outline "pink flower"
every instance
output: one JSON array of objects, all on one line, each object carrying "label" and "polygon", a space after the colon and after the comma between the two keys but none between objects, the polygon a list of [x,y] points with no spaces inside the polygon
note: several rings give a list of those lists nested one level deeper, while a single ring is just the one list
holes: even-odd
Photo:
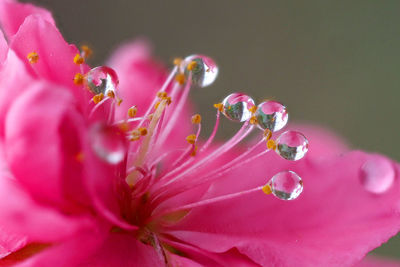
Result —
[{"label": "pink flower", "polygon": [[[0,4],[0,20],[5,36],[0,38],[0,156],[2,160],[0,184],[0,264],[18,264],[22,266],[164,266],[344,266],[357,263],[371,250],[395,235],[400,227],[400,189],[397,177],[399,165],[384,156],[349,150],[337,137],[321,129],[309,126],[293,127],[306,135],[311,145],[309,153],[302,159],[309,147],[304,136],[292,130],[272,136],[286,124],[288,118],[285,106],[273,101],[262,102],[257,108],[251,98],[242,94],[232,94],[217,106],[217,121],[215,130],[207,141],[200,141],[201,116],[191,117],[186,99],[192,84],[202,87],[211,84],[218,70],[211,59],[197,55],[177,62],[170,75],[166,74],[164,67],[152,58],[147,44],[143,41],[125,45],[113,55],[109,67],[91,68],[83,62],[88,56],[88,50],[81,51],[64,41],[47,11],[31,5],[2,0]],[[233,121],[242,121],[243,127],[228,141],[219,145],[213,140],[221,112]],[[251,132],[256,132],[256,142],[250,145],[238,144]]]}]

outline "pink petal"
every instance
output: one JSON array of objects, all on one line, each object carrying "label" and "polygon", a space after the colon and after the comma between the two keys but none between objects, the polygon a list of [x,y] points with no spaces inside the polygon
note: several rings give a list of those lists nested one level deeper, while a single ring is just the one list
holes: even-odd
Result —
[{"label": "pink petal", "polygon": [[[74,100],[69,92],[59,87],[44,83],[34,83],[20,97],[15,100],[7,115],[6,124],[5,148],[8,163],[13,174],[36,199],[49,203],[57,203],[63,206],[68,205],[64,192],[70,190],[77,191],[81,186],[81,169],[75,157],[80,151],[80,132],[83,124],[82,117],[76,112]],[[80,198],[82,194],[74,194]]]},{"label": "pink petal", "polygon": [[2,65],[7,57],[8,49],[8,44],[6,40],[2,31],[0,31],[0,65]]},{"label": "pink petal", "polygon": [[[73,45],[66,43],[57,28],[46,20],[39,16],[31,15],[25,20],[11,42],[10,46],[26,64],[33,74],[35,74],[38,78],[42,78],[65,86],[70,89],[71,93],[80,101],[82,105],[87,105],[87,101],[83,99],[86,92],[82,86],[78,86],[74,84],[73,80],[76,73],[81,73],[81,69],[79,65],[75,64],[73,60],[76,54],[80,51]],[[36,52],[39,56],[38,62],[34,64],[29,63],[26,57],[30,52]],[[84,74],[88,69],[87,65],[82,65]]]},{"label": "pink petal", "polygon": [[[72,235],[81,228],[87,229],[92,224],[87,218],[81,217],[74,218],[66,216],[53,209],[47,208],[37,204],[27,195],[15,181],[3,176],[0,179],[0,224],[7,229],[7,232],[29,237],[29,241],[40,242],[44,243],[49,242],[58,241]],[[14,238],[14,235],[11,235],[6,238]]]},{"label": "pink petal", "polygon": [[4,227],[0,227],[0,260],[13,252],[14,252],[25,246],[27,242],[27,238],[25,236],[12,233],[11,231],[7,231]]},{"label": "pink petal", "polygon": [[[184,241],[209,251],[222,253],[234,247],[259,264],[274,264],[278,266],[308,266],[317,265],[324,266],[349,265],[359,260],[369,251],[385,242],[398,231],[400,225],[399,214],[399,183],[397,179],[390,190],[380,195],[371,194],[362,187],[359,180],[359,169],[372,156],[361,152],[353,152],[340,157],[325,158],[324,160],[304,160],[294,163],[285,161],[272,154],[236,171],[213,185],[206,198],[238,191],[262,185],[276,173],[286,169],[293,170],[303,178],[305,188],[302,195],[297,200],[285,202],[263,194],[262,192],[196,209],[179,225],[175,227],[174,235]],[[397,173],[400,168],[396,165]]]},{"label": "pink petal", "polygon": [[400,261],[392,259],[387,259],[379,257],[373,256],[368,256],[361,261],[361,262],[356,264],[355,267],[400,267]]},{"label": "pink petal", "polygon": [[132,235],[129,234],[111,233],[94,255],[83,262],[80,266],[116,267],[121,266],[127,266],[132,267],[136,266],[141,267],[146,267],[163,266],[164,264],[160,257],[152,246],[146,245],[139,241]]},{"label": "pink petal", "polygon": [[45,9],[29,4],[18,3],[18,2],[11,0],[4,0],[0,2],[0,21],[2,28],[10,39],[18,30],[20,26],[29,15],[37,15],[39,16],[53,25],[55,25],[55,23],[50,12]]},{"label": "pink petal", "polygon": [[[0,136],[4,136],[5,126],[5,119],[9,108],[13,103],[16,98],[33,82],[33,78],[26,69],[24,64],[12,50],[8,50],[6,57],[7,57],[0,67],[0,130]],[[8,90],[8,88],[13,88],[12,90]]]},{"label": "pink petal", "polygon": [[101,246],[106,236],[105,232],[99,231],[95,227],[78,233],[70,238],[62,242],[51,244],[49,247],[14,266],[25,267],[31,267],[40,266],[47,267],[57,266],[61,267],[82,266],[81,264]]}]

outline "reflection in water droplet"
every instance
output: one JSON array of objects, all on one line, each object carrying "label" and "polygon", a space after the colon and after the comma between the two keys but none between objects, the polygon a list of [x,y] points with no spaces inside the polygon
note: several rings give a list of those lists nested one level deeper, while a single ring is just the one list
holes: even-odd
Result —
[{"label": "reflection in water droplet", "polygon": [[283,200],[291,200],[295,199],[302,193],[303,189],[303,184],[302,180],[295,172],[291,171],[282,171],[273,176],[267,184],[270,186],[272,194],[276,197]]},{"label": "reflection in water droplet", "polygon": [[360,179],[361,183],[366,190],[370,192],[378,194],[386,191],[390,188],[394,181],[395,175],[395,171],[392,164],[389,160],[382,156],[378,155],[373,155],[364,163],[360,169]]},{"label": "reflection in water droplet", "polygon": [[273,132],[279,131],[281,129],[287,124],[288,120],[288,113],[285,106],[278,102],[274,101],[266,101],[259,104],[256,111],[255,115],[257,120],[258,127],[264,130],[267,129],[271,130]]},{"label": "reflection in water droplet", "polygon": [[286,131],[279,136],[277,140],[276,152],[283,158],[288,160],[292,160],[296,161],[304,157],[308,150],[308,141],[304,135],[299,132],[295,131]]},{"label": "reflection in water droplet", "polygon": [[222,103],[223,105],[223,109],[222,111],[225,116],[229,119],[233,121],[242,122],[246,121],[250,119],[252,115],[251,111],[249,109],[255,106],[254,100],[250,97],[244,94],[240,93],[234,93],[229,95],[224,99]]},{"label": "reflection in water droplet", "polygon": [[218,75],[218,67],[214,60],[206,56],[202,55],[190,55],[184,59],[184,61],[182,65],[183,71],[188,78],[189,72],[187,66],[193,62],[196,63],[191,71],[192,75],[192,83],[200,87],[205,87],[210,85],[214,82]]},{"label": "reflection in water droplet", "polygon": [[124,159],[126,151],[126,144],[125,139],[123,134],[117,127],[113,127],[100,124],[95,124],[91,130],[91,145],[93,150],[98,157],[111,164],[118,164]]},{"label": "reflection in water droplet", "polygon": [[92,69],[86,74],[86,84],[89,89],[92,93],[96,95],[102,93],[106,96],[109,92],[113,92],[115,94],[119,81],[116,72],[112,69],[108,67],[104,66],[100,66]]}]

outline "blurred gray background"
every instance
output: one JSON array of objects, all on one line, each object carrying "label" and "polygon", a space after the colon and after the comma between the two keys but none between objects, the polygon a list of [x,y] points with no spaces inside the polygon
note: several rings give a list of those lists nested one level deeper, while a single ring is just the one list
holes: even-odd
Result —
[{"label": "blurred gray background", "polygon": [[[202,53],[213,57],[220,65],[220,74],[215,84],[210,88],[193,91],[192,95],[205,121],[213,122],[215,111],[211,106],[233,91],[246,91],[258,101],[266,97],[273,97],[287,105],[291,113],[291,120],[316,123],[330,128],[347,139],[354,148],[382,152],[400,161],[399,124],[400,106],[398,102],[400,95],[400,77],[399,73],[400,57],[400,1],[379,1],[373,0],[351,1],[273,1],[269,0],[257,1],[191,1],[185,0],[171,1],[119,0],[71,0],[65,1],[38,0],[33,1],[52,10],[61,30],[68,41],[80,44],[89,42],[96,53],[92,63],[99,64],[124,40],[144,36],[153,42],[156,55],[168,63],[176,56],[184,56],[193,53]],[[394,238],[387,244],[378,249],[377,253],[400,258],[400,238]],[[228,124],[224,124],[224,134],[231,132]]]}]

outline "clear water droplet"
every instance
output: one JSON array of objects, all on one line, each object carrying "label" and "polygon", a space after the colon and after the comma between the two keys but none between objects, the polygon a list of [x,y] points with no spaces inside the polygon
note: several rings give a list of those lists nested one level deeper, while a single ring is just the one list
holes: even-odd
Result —
[{"label": "clear water droplet", "polygon": [[[214,82],[218,75],[219,70],[217,65],[213,59],[208,57],[204,55],[191,55],[186,57],[182,65],[183,71],[187,77],[191,71],[192,75],[192,83],[200,87],[205,87],[210,85]],[[196,64],[190,72],[187,67],[191,62],[196,62]]]},{"label": "clear water droplet", "polygon": [[299,132],[295,131],[286,131],[279,136],[277,140],[276,152],[283,158],[288,160],[292,160],[296,161],[304,157],[308,150],[308,141],[304,135]]},{"label": "clear water droplet", "polygon": [[267,129],[271,130],[273,132],[279,131],[281,129],[287,124],[288,120],[288,113],[285,106],[278,102],[270,100],[271,101],[266,101],[259,104],[256,111],[255,116],[257,119],[257,123],[258,127],[264,130]]},{"label": "clear water droplet", "polygon": [[92,69],[86,74],[86,84],[89,89],[92,93],[96,95],[102,93],[106,96],[111,90],[115,94],[119,82],[118,77],[115,71],[111,68],[104,66],[100,66]]},{"label": "clear water droplet", "polygon": [[392,185],[394,181],[395,177],[395,171],[391,162],[386,158],[382,156],[378,155],[373,155],[360,167],[360,181],[364,188],[368,191],[372,193],[378,194],[386,192]]},{"label": "clear water droplet", "polygon": [[229,95],[223,100],[222,105],[223,103],[223,108],[222,113],[229,119],[233,121],[243,122],[248,120],[252,117],[252,113],[249,109],[255,106],[254,100],[250,97],[244,94],[240,93],[234,93]]},{"label": "clear water droplet", "polygon": [[92,127],[91,132],[91,146],[96,155],[103,160],[111,164],[118,164],[124,159],[126,151],[126,143],[123,132],[116,127],[107,126],[102,124],[97,124]]},{"label": "clear water droplet", "polygon": [[295,199],[302,193],[303,189],[303,184],[302,180],[295,172],[291,171],[283,171],[274,175],[267,184],[268,184],[271,189],[273,195],[278,198],[282,200],[291,200]]}]

